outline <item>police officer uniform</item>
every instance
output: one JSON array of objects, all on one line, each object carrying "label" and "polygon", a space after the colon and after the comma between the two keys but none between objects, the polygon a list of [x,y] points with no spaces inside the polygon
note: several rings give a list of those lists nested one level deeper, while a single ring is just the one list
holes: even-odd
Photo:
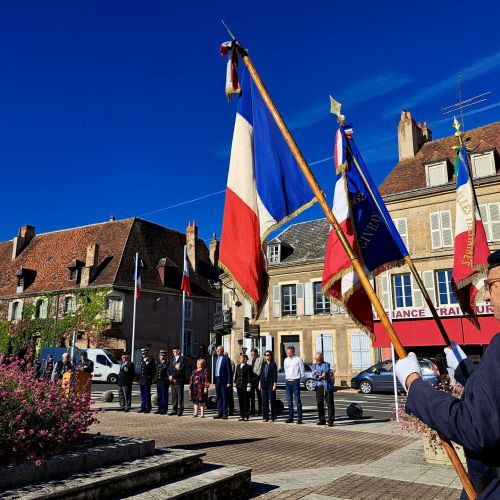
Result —
[{"label": "police officer uniform", "polygon": [[135,373],[135,364],[128,359],[129,353],[127,352],[123,352],[122,359],[118,376],[119,400],[120,408],[126,412],[130,411],[131,405],[132,386]]},{"label": "police officer uniform", "polygon": [[93,361],[88,359],[87,354],[86,352],[82,351],[81,353],[80,351],[81,360],[78,366],[80,370],[90,374],[93,373],[94,369],[94,365]]},{"label": "police officer uniform", "polygon": [[142,348],[140,352],[144,355],[141,360],[141,369],[139,383],[140,383],[141,401],[141,407],[138,413],[150,413],[151,409],[151,387],[156,370],[156,364],[154,358],[149,355],[149,348]]},{"label": "police officer uniform", "polygon": [[160,361],[157,367],[157,388],[158,406],[158,410],[154,413],[159,414],[166,415],[168,410],[168,394],[170,382],[169,381],[168,374],[169,362],[166,358],[168,352],[165,350],[160,350]]}]

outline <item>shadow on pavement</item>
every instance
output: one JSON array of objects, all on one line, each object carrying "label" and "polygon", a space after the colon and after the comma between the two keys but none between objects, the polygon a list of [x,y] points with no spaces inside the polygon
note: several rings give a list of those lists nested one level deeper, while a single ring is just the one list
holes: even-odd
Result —
[{"label": "shadow on pavement", "polygon": [[197,443],[178,445],[168,447],[174,449],[179,449],[194,450],[211,448],[227,446],[252,443],[259,441],[274,438],[246,438],[244,439],[228,439],[205,443]]},{"label": "shadow on pavement", "polygon": [[250,498],[254,498],[267,493],[274,490],[278,489],[278,486],[269,484],[256,482],[252,481],[251,484],[251,493]]}]

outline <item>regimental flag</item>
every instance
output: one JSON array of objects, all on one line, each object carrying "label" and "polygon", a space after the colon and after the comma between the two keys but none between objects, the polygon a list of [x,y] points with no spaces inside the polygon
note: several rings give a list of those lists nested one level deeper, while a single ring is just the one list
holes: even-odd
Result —
[{"label": "regimental flag", "polygon": [[479,323],[475,311],[476,296],[487,267],[487,258],[490,254],[483,224],[480,215],[469,170],[466,148],[463,144],[459,151],[457,159],[456,200],[455,247],[452,285],[456,296],[462,310],[478,329]]},{"label": "regimental flag", "polygon": [[184,257],[183,272],[181,284],[181,288],[186,294],[186,295],[190,296],[190,287],[189,266],[187,256],[186,245],[184,248]]},{"label": "regimental flag", "polygon": [[[135,299],[137,299],[140,297],[140,293],[142,285],[141,274],[141,270],[145,267],[144,264],[143,260],[139,257],[137,267],[135,267],[135,261],[134,264],[134,271],[135,295]],[[135,270],[135,269],[137,269],[137,274]]]},{"label": "regimental flag", "polygon": [[[340,125],[335,137],[334,159],[337,175],[334,196],[333,212],[342,229],[366,273],[372,277],[389,268],[402,265],[408,252],[373,181],[352,137],[352,127],[347,125]],[[334,302],[343,307],[357,325],[371,336],[374,332],[372,308],[371,303],[363,288],[347,254],[334,230],[331,228],[328,238],[322,284],[323,292],[332,297]],[[354,161],[354,157],[359,165],[360,173]]]},{"label": "regimental flag", "polygon": [[262,247],[268,234],[315,202],[313,193],[291,151],[248,72],[244,72],[241,83],[242,94],[238,104],[232,145],[224,211],[220,251],[220,263],[222,268],[229,273],[237,287],[250,302],[258,314],[265,298],[267,286],[266,259]]}]

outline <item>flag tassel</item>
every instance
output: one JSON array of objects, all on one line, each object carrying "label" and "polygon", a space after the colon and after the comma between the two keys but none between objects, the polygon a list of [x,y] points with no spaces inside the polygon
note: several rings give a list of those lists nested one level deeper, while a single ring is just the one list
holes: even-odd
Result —
[{"label": "flag tassel", "polygon": [[[407,354],[385,312],[359,261],[328,204],[321,189],[287,127],[267,91],[246,51],[239,42],[235,41],[235,45],[268,108],[291,150],[328,220],[338,237],[360,279],[361,284],[374,307],[400,359],[405,358]],[[443,440],[443,445],[453,465],[466,492],[470,499],[476,498],[477,494],[459,459],[455,450],[449,441]]]}]

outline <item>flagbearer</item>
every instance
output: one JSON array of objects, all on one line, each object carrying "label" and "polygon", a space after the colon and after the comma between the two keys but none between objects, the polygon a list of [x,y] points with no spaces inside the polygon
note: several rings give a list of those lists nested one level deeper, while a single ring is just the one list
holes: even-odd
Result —
[{"label": "flagbearer", "polygon": [[168,394],[170,382],[168,376],[168,371],[169,363],[167,359],[168,350],[160,350],[159,360],[157,372],[157,386],[158,408],[156,414],[166,415],[168,410]]},{"label": "flagbearer", "polygon": [[141,407],[138,413],[150,413],[151,409],[151,387],[155,372],[156,364],[154,358],[149,355],[149,348],[142,348],[141,350],[142,356],[141,365],[140,380],[139,378],[141,397]]},{"label": "flagbearer", "polygon": [[[444,437],[464,447],[469,475],[481,499],[500,499],[500,333],[497,333],[491,341],[479,364],[475,365],[457,345],[452,349],[444,348],[449,367],[455,369],[455,379],[466,386],[461,401],[449,394],[434,388],[422,380],[418,362],[414,352],[396,363],[396,373],[400,382],[407,390],[406,412],[416,416]],[[484,300],[490,303],[495,318],[500,322],[500,249],[488,256],[488,278],[484,281],[485,287]],[[463,491],[461,498],[468,498]]]}]

